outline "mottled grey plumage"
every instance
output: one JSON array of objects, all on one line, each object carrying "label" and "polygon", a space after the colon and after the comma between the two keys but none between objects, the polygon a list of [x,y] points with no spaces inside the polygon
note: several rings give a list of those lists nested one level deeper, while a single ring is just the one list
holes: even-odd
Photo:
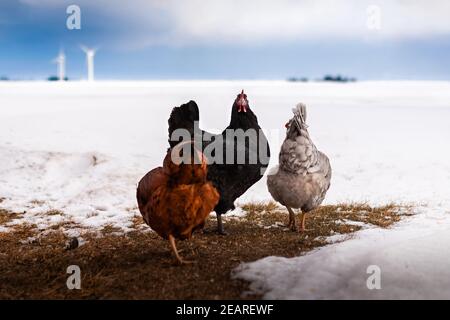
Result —
[{"label": "mottled grey plumage", "polygon": [[289,227],[296,230],[295,216],[291,208],[301,209],[302,215],[301,230],[304,231],[304,225],[305,213],[315,209],[321,204],[325,197],[326,193],[330,186],[331,174],[331,167],[328,157],[317,149],[310,137],[307,129],[306,120],[306,106],[300,102],[293,110],[295,116],[289,121],[286,137],[282,145],[279,155],[279,165],[273,169],[269,173],[267,180],[268,189],[274,199],[278,202],[287,207],[289,214]]}]

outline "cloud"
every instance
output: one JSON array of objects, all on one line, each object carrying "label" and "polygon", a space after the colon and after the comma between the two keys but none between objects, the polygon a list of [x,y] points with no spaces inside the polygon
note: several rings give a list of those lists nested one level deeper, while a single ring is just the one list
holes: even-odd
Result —
[{"label": "cloud", "polygon": [[[137,0],[125,2],[120,0],[99,0],[95,1],[81,0],[21,0],[25,5],[45,7],[61,7],[62,5],[77,4],[84,10],[93,11],[110,18],[104,21],[105,25],[112,24],[117,28],[127,31],[121,33],[120,40],[135,46],[147,46],[157,44],[175,45],[208,44],[229,44],[236,45],[273,44],[306,40],[378,37],[382,39],[422,38],[432,36],[450,34],[450,20],[448,16],[450,9],[450,0],[436,0],[432,1],[420,0],[411,1],[405,0],[348,0],[344,1],[322,0],[207,0]],[[374,11],[368,10],[371,5],[379,9],[379,29],[368,29],[368,19],[373,18]]]},{"label": "cloud", "polygon": [[173,19],[175,35],[192,39],[209,41],[215,39],[221,39],[228,42],[241,41],[260,41],[293,40],[320,37],[357,37],[366,35],[370,31],[367,27],[367,21],[369,17],[368,7],[372,5],[378,6],[380,14],[380,34],[387,37],[398,37],[425,36],[433,34],[450,33],[450,20],[448,16],[450,9],[450,1],[426,1],[422,0],[410,1],[364,1],[358,0],[344,1],[322,0],[316,1],[280,0],[276,1],[268,0],[249,0],[245,1],[231,0],[224,1],[218,0],[202,1],[198,0],[180,2],[171,1],[167,8]]}]

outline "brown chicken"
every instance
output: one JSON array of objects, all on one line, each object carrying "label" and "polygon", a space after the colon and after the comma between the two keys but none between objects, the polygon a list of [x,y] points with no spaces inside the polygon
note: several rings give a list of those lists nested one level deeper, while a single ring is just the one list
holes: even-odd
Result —
[{"label": "brown chicken", "polygon": [[[181,258],[176,247],[175,238],[181,240],[190,239],[195,230],[203,228],[206,218],[218,203],[220,196],[216,189],[206,180],[207,174],[207,165],[205,156],[194,147],[192,142],[183,142],[168,151],[163,163],[163,167],[159,167],[152,170],[143,177],[139,183],[137,191],[137,198],[139,209],[146,223],[163,238],[169,241],[177,259],[181,263],[190,263]],[[183,152],[188,144],[191,149],[190,161],[180,162]]]}]

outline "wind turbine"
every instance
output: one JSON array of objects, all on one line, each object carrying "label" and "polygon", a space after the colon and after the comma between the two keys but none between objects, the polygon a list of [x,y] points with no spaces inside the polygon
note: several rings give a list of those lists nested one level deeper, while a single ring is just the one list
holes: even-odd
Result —
[{"label": "wind turbine", "polygon": [[53,61],[53,62],[57,64],[58,74],[58,80],[60,81],[64,81],[65,79],[65,66],[66,58],[64,53],[61,49],[58,55]]},{"label": "wind turbine", "polygon": [[93,80],[94,82],[94,59],[96,52],[99,49],[97,48],[89,48],[83,45],[82,44],[81,48],[85,53],[86,55],[86,59],[88,76],[88,81],[92,82]]}]

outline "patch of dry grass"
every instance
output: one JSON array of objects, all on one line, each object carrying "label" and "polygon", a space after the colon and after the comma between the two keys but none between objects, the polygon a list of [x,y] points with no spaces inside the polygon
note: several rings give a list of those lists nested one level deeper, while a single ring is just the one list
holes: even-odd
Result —
[{"label": "patch of dry grass", "polygon": [[45,201],[41,200],[33,199],[35,200],[31,200],[30,203],[31,204],[35,206],[41,206],[45,204]]},{"label": "patch of dry grass", "polygon": [[10,222],[15,219],[19,218],[21,215],[17,213],[12,212],[2,209],[0,209],[0,226],[4,225]]},{"label": "patch of dry grass", "polygon": [[112,225],[106,225],[100,231],[103,236],[107,236],[113,234],[118,234],[123,233],[121,228],[116,227]]},{"label": "patch of dry grass", "polygon": [[82,227],[78,224],[73,221],[69,220],[66,220],[57,224],[52,225],[47,229],[50,230],[55,231],[59,231],[63,232],[66,230],[82,229]]},{"label": "patch of dry grass", "polygon": [[[388,227],[400,220],[405,213],[399,213],[399,208],[393,205],[377,208],[361,205],[323,206],[310,215],[307,227],[313,230],[303,234],[295,233],[278,225],[287,221],[287,211],[274,203],[247,204],[242,208],[248,213],[244,218],[224,217],[228,236],[221,236],[214,233],[196,233],[192,242],[179,241],[178,246],[185,258],[197,260],[196,264],[184,266],[177,265],[167,242],[152,232],[141,232],[145,225],[138,215],[132,221],[135,231],[120,235],[115,227],[108,226],[97,232],[83,234],[86,244],[74,250],[64,250],[68,239],[62,228],[75,227],[68,225],[50,229],[42,236],[33,225],[16,225],[11,232],[0,234],[0,298],[50,298],[65,299],[78,298],[97,299],[101,298],[150,299],[238,299],[247,286],[245,282],[230,279],[230,272],[242,262],[249,262],[271,255],[290,257],[301,255],[313,249],[327,244],[325,237],[338,233],[350,234],[362,227],[350,223],[355,221],[382,227]],[[66,268],[74,264],[80,266],[82,274],[82,289],[73,291],[67,289],[66,284],[67,277]],[[208,220],[206,228],[213,229],[217,226],[214,218]],[[24,241],[31,238],[36,241]]]},{"label": "patch of dry grass", "polygon": [[46,212],[46,215],[52,216],[53,215],[64,215],[64,213],[62,211],[53,209],[54,210],[50,210]]},{"label": "patch of dry grass", "polygon": [[273,201],[268,201],[270,202],[254,202],[245,204],[241,206],[242,209],[248,213],[260,213],[265,211],[269,212],[281,209],[280,208],[277,203]]},{"label": "patch of dry grass", "polygon": [[[386,228],[399,221],[405,216],[411,215],[410,211],[411,207],[400,207],[393,204],[377,207],[372,207],[365,204],[342,204],[323,206],[307,214],[306,222],[306,226],[308,230],[307,235],[313,237],[318,237],[329,236],[337,233],[342,234],[351,233],[360,230],[363,226],[351,222],[359,222],[364,224]],[[280,226],[288,222],[288,216],[287,209],[279,206],[275,202],[271,202],[264,204],[248,204],[242,208],[249,213],[243,219],[254,222],[266,228],[272,228]]]}]

